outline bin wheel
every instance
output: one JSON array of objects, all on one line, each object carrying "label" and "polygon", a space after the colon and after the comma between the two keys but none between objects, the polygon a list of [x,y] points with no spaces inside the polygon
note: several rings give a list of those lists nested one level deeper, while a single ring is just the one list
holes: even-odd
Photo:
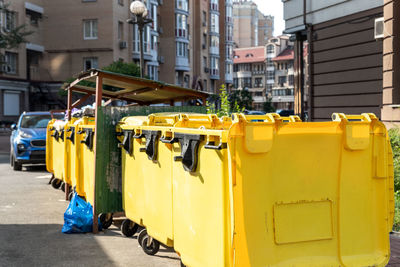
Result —
[{"label": "bin wheel", "polygon": [[99,215],[100,221],[102,225],[103,230],[104,229],[108,229],[111,225],[113,221],[113,218],[112,213],[103,213]]},{"label": "bin wheel", "polygon": [[53,173],[48,183],[49,184],[51,184],[54,179],[55,179],[54,175]]},{"label": "bin wheel", "polygon": [[140,233],[144,233],[142,232],[145,231],[144,235],[141,241],[141,245],[144,252],[148,255],[155,255],[159,250],[160,246],[160,242],[156,240],[148,235],[146,230],[144,230]]},{"label": "bin wheel", "polygon": [[53,179],[51,184],[54,189],[59,189],[61,186],[62,181],[59,179],[55,178]]},{"label": "bin wheel", "polygon": [[136,233],[138,229],[138,225],[137,224],[133,222],[128,219],[124,219],[121,225],[121,231],[123,235],[127,237],[131,237]]},{"label": "bin wheel", "polygon": [[138,236],[137,240],[138,240],[139,245],[142,246],[142,241],[144,237],[145,236],[147,235],[147,231],[146,229],[142,229],[139,233]]},{"label": "bin wheel", "polygon": [[68,200],[71,201],[74,194],[75,193],[71,191],[68,196]]},{"label": "bin wheel", "polygon": [[65,182],[62,182],[61,187],[61,189],[64,193],[65,191],[66,186]]}]

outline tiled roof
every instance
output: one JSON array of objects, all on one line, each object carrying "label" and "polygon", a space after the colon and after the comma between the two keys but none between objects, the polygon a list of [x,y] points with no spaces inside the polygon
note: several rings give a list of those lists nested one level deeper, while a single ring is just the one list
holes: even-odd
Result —
[{"label": "tiled roof", "polygon": [[[292,46],[289,46],[284,50],[276,57],[271,60],[273,61],[279,61],[294,60],[294,50]],[[308,56],[308,45],[306,45],[303,50],[303,56],[306,57]]]},{"label": "tiled roof", "polygon": [[264,62],[266,58],[265,57],[265,48],[266,47],[262,46],[260,47],[256,47],[242,48],[234,49],[234,64],[245,63],[249,63]]},{"label": "tiled roof", "polygon": [[284,50],[277,56],[272,59],[272,61],[279,61],[294,60],[294,52],[293,47],[288,46],[285,50]]}]

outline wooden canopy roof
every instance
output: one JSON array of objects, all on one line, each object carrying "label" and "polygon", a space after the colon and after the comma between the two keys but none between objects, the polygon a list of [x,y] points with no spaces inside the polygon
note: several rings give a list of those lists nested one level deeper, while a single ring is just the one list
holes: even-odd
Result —
[{"label": "wooden canopy roof", "polygon": [[[139,105],[146,105],[162,103],[166,103],[170,104],[179,101],[185,101],[195,99],[201,99],[204,105],[209,94],[202,92],[189,89],[178,86],[156,81],[125,75],[110,72],[96,69],[92,69],[78,75],[77,79],[70,83],[64,84],[63,88],[69,91],[82,93],[90,95],[96,95],[100,93],[102,98],[117,99],[136,103]],[[83,81],[93,82],[93,86],[86,86],[79,84]]]}]

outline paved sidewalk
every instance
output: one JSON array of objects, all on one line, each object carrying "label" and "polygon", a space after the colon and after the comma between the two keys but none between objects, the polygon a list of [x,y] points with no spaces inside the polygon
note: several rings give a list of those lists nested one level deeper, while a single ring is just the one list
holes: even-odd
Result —
[{"label": "paved sidewalk", "polygon": [[138,245],[136,238],[126,238],[122,236],[118,228],[114,226],[98,235],[88,234],[75,234],[69,235],[60,233],[63,223],[63,214],[68,204],[64,199],[63,191],[52,188],[48,183],[49,174],[44,171],[44,167],[36,167],[18,172],[12,171],[8,163],[8,155],[0,155],[0,266],[115,266],[138,266],[142,267],[151,266],[176,267],[180,266],[179,256],[174,252],[163,247],[156,256],[147,256]]},{"label": "paved sidewalk", "polygon": [[391,235],[391,257],[388,266],[399,267],[400,265],[400,236],[396,235]]}]

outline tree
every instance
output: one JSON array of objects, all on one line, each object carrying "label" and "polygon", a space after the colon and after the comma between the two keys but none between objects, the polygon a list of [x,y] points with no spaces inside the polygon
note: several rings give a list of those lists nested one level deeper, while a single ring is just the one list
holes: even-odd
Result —
[{"label": "tree", "polygon": [[263,103],[263,110],[267,113],[275,112],[275,109],[272,104],[271,98],[267,98],[267,101]]},{"label": "tree", "polygon": [[[233,113],[238,113],[243,112],[244,109],[239,107],[239,105],[235,102],[231,102],[229,93],[228,93],[225,85],[221,85],[220,91],[219,95],[214,95],[210,96],[209,101],[207,101],[207,113],[210,114],[217,114],[219,117],[224,116],[228,116]],[[218,109],[217,106],[221,106]]]},{"label": "tree", "polygon": [[[15,12],[11,11],[8,7],[8,5],[0,4],[0,12],[2,16],[7,18],[7,23],[1,28],[0,35],[0,49],[11,49],[18,48],[20,44],[27,42],[26,37],[32,34],[32,31],[27,31],[25,24],[18,26],[15,25]],[[4,59],[4,54],[0,54],[2,59],[0,63],[2,66],[6,63]],[[0,71],[4,68],[0,68]]]},{"label": "tree", "polygon": [[251,93],[247,90],[234,90],[229,96],[229,100],[231,107],[231,109],[234,109],[235,104],[236,105],[240,108],[238,109],[245,110],[243,109],[251,110],[253,101]]}]

